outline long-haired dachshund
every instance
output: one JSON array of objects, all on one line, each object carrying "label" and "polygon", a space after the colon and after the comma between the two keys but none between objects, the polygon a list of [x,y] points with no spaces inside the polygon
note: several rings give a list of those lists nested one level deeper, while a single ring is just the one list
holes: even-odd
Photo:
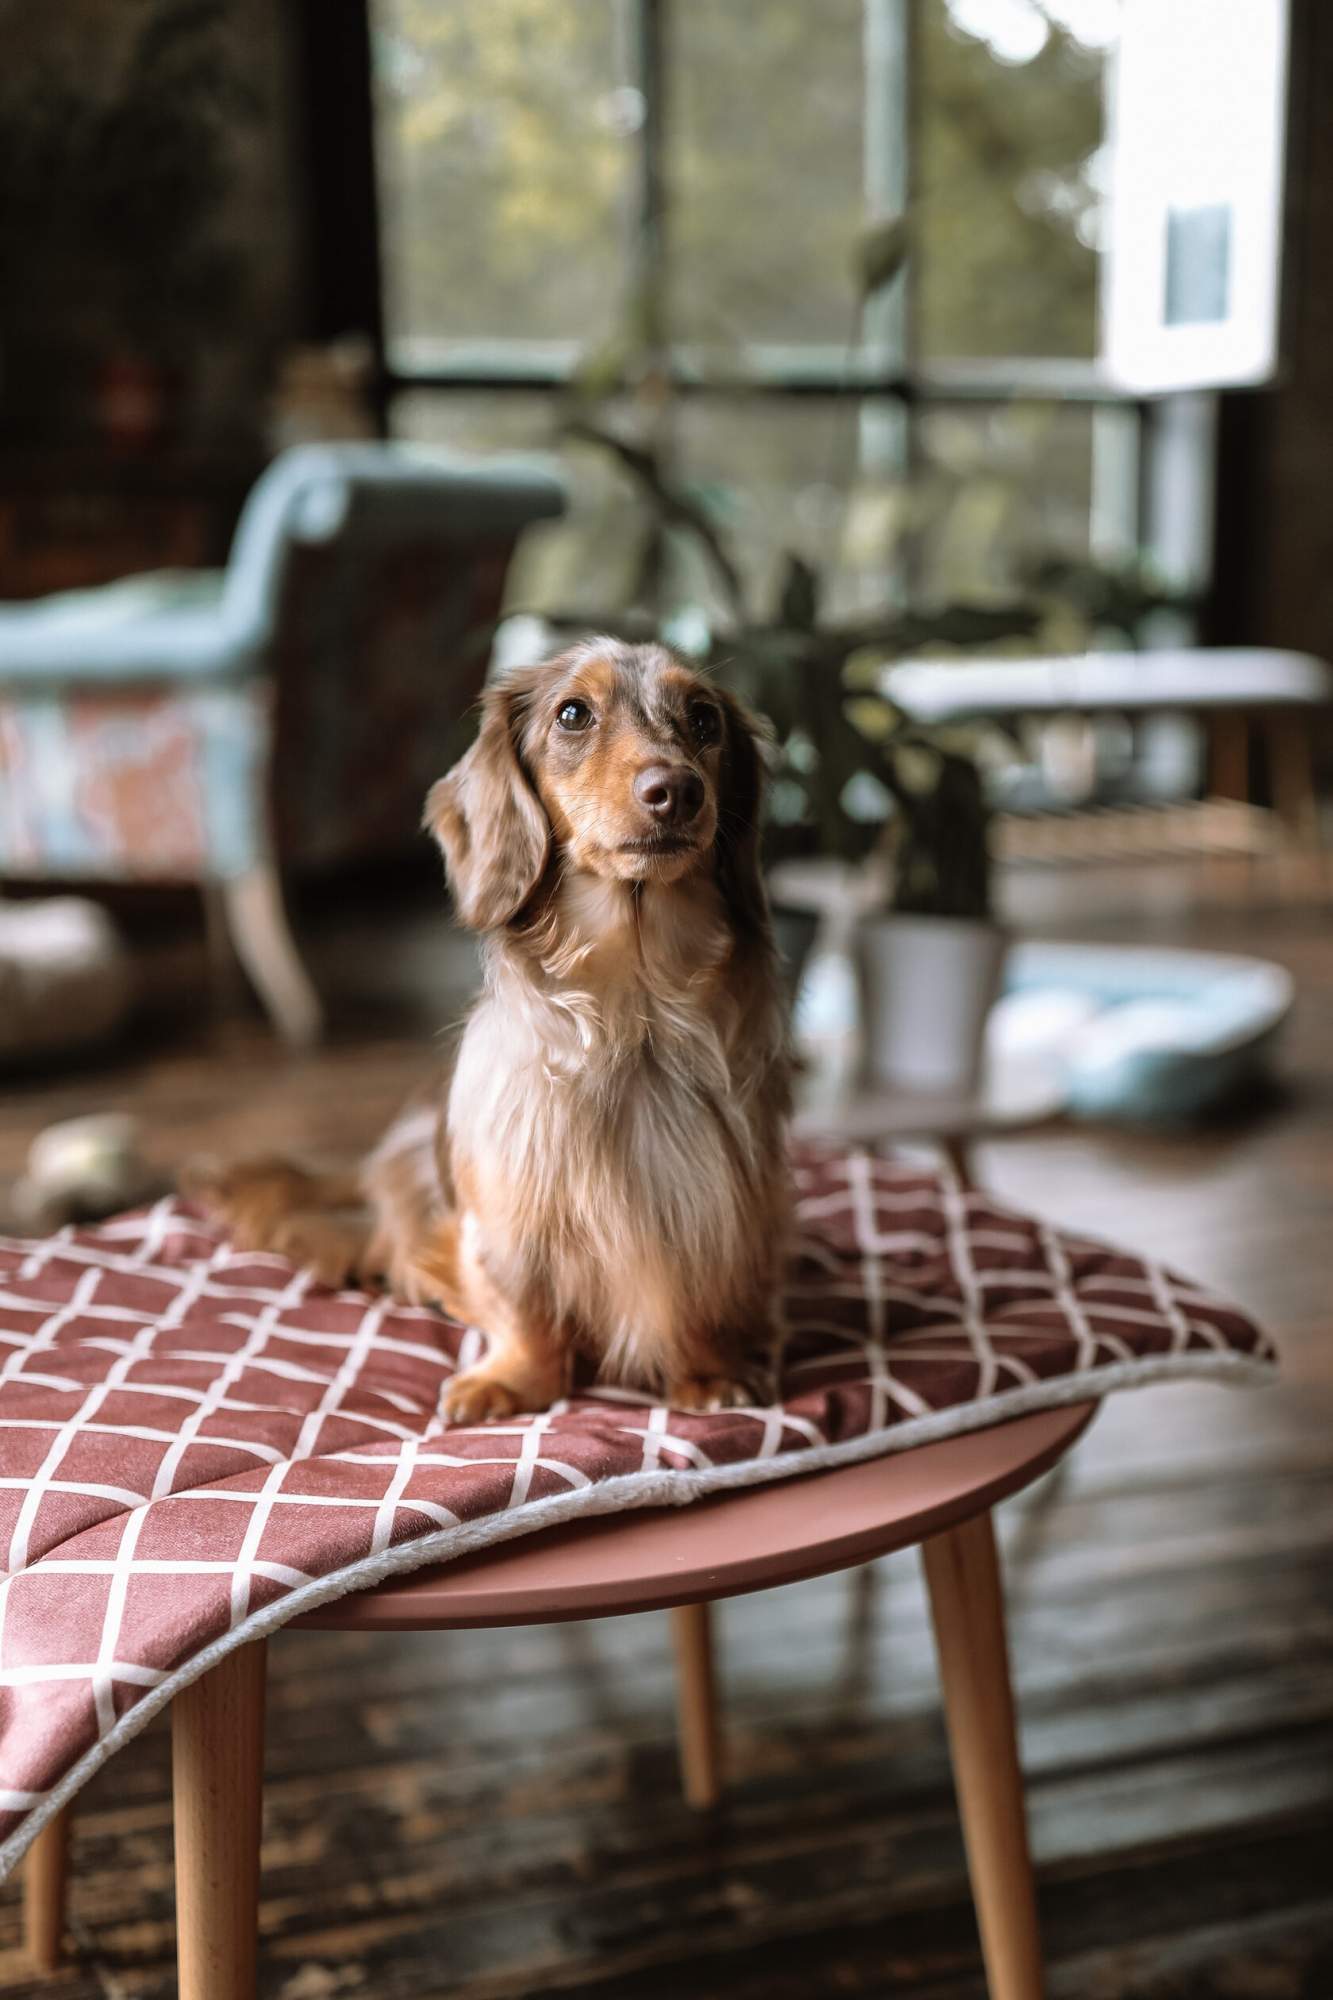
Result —
[{"label": "long-haired dachshund", "polygon": [[485,987],[469,1014],[446,1086],[398,1119],[355,1180],[321,1176],[269,1160],[225,1170],[199,1188],[243,1247],[282,1250],[333,1283],[376,1274],[414,1302],[433,1302],[490,1336],[487,1357],[449,1385],[443,1412],[453,1423],[544,1409],[567,1388],[575,1355],[591,1356],[603,1378],[652,1389],[680,1408],[713,1409],[756,1400],[771,1342],[788,1204],[783,1127],[790,1089],[786,1031],[757,847],[762,765],[754,723],[730,695],[700,679],[662,647],[594,639],[491,686],[474,746],[428,795],[425,823],[441,844],[458,917],[484,937]]}]

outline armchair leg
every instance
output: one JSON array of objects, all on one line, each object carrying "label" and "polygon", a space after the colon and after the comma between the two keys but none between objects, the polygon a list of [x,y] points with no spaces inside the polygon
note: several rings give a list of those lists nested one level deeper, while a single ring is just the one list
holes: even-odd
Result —
[{"label": "armchair leg", "polygon": [[1002,1589],[991,1515],[987,1512],[922,1544],[958,1800],[991,2000],[1041,2000],[1044,1989],[1034,1881],[1028,1846],[1024,1800],[1008,1668]]},{"label": "armchair leg", "polygon": [[265,1645],[262,1641],[244,1645],[175,1697],[172,1707],[179,2000],[255,2000],[262,1780]]},{"label": "armchair leg", "polygon": [[319,998],[302,963],[289,928],[276,867],[267,861],[220,885],[226,919],[239,958],[283,1040],[296,1047],[306,1047],[318,1040],[323,1028],[323,1012]]},{"label": "armchair leg", "polygon": [[61,1965],[64,1924],[71,1810],[67,1807],[45,1826],[28,1851],[24,1876],[24,1931],[28,1954],[37,1972],[51,1974]]},{"label": "armchair leg", "polygon": [[720,1793],[719,1764],[720,1737],[715,1680],[711,1605],[707,1602],[680,1606],[670,1613],[676,1660],[679,1751],[683,1792],[689,1805],[702,1810],[715,1804]]}]

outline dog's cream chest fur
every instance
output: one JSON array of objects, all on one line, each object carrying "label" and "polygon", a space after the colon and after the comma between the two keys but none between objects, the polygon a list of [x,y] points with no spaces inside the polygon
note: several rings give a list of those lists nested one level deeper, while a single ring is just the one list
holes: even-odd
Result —
[{"label": "dog's cream chest fur", "polygon": [[471,1164],[479,1255],[511,1280],[529,1271],[553,1292],[553,1306],[605,1340],[609,1366],[637,1377],[652,1376],[663,1358],[655,1351],[679,1328],[690,1298],[708,1291],[712,1308],[752,1282],[754,1194],[761,1138],[744,1091],[738,1091],[731,1045],[740,1027],[724,984],[713,977],[730,945],[724,924],[710,922],[710,884],[683,909],[679,890],[659,905],[651,887],[632,896],[619,885],[574,883],[561,910],[559,957],[537,985],[497,969],[463,1036],[449,1100],[450,1141]]}]

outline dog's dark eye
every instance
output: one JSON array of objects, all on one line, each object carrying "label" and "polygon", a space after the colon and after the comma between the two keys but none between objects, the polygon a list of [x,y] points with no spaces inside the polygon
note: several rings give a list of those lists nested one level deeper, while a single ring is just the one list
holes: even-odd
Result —
[{"label": "dog's dark eye", "polygon": [[561,729],[575,733],[585,730],[593,720],[592,710],[587,703],[581,700],[573,699],[564,703],[558,711],[556,720]]},{"label": "dog's dark eye", "polygon": [[713,704],[705,701],[696,701],[689,707],[688,716],[691,735],[698,746],[705,747],[717,742],[720,732],[720,713]]}]

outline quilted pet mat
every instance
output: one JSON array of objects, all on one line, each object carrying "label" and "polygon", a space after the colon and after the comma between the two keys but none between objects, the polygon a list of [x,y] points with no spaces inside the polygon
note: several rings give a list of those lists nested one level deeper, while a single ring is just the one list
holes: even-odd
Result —
[{"label": "quilted pet mat", "polygon": [[0,1546],[8,1552],[0,1595],[0,1871],[12,1865],[47,1819],[172,1696],[228,1650],[350,1590],[578,1515],[686,1502],[711,1492],[867,1458],[1143,1382],[1194,1375],[1262,1382],[1273,1372],[1272,1345],[1245,1314],[1146,1259],[1062,1232],[936,1175],[863,1153],[804,1150],[796,1155],[798,1233],[789,1274],[780,1402],[772,1407],[687,1416],[621,1390],[579,1394],[541,1416],[453,1431],[437,1418],[442,1384],[483,1352],[482,1336],[437,1314],[364,1292],[324,1290],[277,1257],[241,1253],[176,1200],[41,1242],[0,1240]]}]

